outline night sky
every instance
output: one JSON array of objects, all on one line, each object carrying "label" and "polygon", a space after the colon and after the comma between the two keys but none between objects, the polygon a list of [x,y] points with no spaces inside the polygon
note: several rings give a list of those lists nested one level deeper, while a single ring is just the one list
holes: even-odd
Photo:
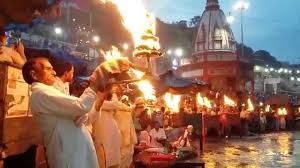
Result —
[{"label": "night sky", "polygon": [[[248,0],[250,7],[244,14],[244,43],[256,50],[264,49],[268,51],[280,61],[287,61],[291,63],[300,63],[300,9],[299,11],[300,4],[300,0]],[[188,21],[196,15],[201,15],[205,8],[206,0],[143,0],[148,10],[153,13],[162,20],[166,22],[170,22],[184,20]],[[231,26],[237,41],[240,42],[240,36],[241,32],[240,27],[240,16],[238,11],[234,11],[232,7],[237,0],[219,0],[220,5],[225,14],[231,12],[235,19]]]}]

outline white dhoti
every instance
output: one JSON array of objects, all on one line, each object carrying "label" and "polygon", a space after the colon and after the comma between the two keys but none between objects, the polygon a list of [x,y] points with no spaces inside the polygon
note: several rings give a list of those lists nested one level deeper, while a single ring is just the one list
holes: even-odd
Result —
[{"label": "white dhoti", "polygon": [[125,146],[122,146],[121,149],[121,163],[120,168],[129,168],[131,164],[133,159],[134,149],[134,145],[129,145]]}]

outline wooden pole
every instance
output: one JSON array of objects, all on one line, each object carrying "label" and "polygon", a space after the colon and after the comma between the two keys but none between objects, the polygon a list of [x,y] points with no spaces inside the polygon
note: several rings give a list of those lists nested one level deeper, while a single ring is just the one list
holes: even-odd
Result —
[{"label": "wooden pole", "polygon": [[204,141],[205,128],[204,127],[204,116],[202,112],[200,113],[199,113],[201,118],[201,122],[200,125],[201,123],[200,130],[201,128],[200,137],[200,154],[203,155],[204,151],[203,145]]}]

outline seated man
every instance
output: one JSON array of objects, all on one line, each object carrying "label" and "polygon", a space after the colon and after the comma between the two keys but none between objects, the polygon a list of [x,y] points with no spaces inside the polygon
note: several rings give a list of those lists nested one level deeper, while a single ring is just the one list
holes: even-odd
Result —
[{"label": "seated man", "polygon": [[150,134],[151,138],[151,146],[156,147],[160,147],[164,146],[165,143],[167,138],[165,132],[163,128],[160,128],[160,126],[159,122],[155,122],[154,128],[151,130],[149,134]]},{"label": "seated man", "polygon": [[190,145],[191,140],[191,136],[193,131],[193,127],[192,125],[188,125],[184,132],[184,134],[178,138],[178,140],[173,143],[172,146],[174,148],[187,147],[191,147],[191,143]]},{"label": "seated man", "polygon": [[147,128],[146,128],[142,131],[140,132],[139,141],[139,146],[147,148],[147,147],[151,147],[151,137],[149,133],[151,130],[151,126],[152,125],[148,124]]},{"label": "seated man", "polygon": [[2,31],[0,27],[0,62],[4,62],[11,63],[15,64],[21,67],[23,66],[26,60],[26,58],[24,52],[24,47],[22,43],[20,41],[11,48],[6,46],[7,44],[7,38],[5,33],[3,29]]}]

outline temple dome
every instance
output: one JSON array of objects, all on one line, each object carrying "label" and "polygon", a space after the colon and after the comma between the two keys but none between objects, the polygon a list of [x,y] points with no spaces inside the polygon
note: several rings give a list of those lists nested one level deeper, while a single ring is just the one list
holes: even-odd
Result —
[{"label": "temple dome", "polygon": [[207,0],[206,8],[201,17],[197,33],[197,35],[194,41],[193,52],[193,54],[197,54],[199,53],[213,51],[220,51],[218,50],[235,52],[236,50],[236,42],[232,31],[224,13],[220,8],[218,1],[219,0]]}]

